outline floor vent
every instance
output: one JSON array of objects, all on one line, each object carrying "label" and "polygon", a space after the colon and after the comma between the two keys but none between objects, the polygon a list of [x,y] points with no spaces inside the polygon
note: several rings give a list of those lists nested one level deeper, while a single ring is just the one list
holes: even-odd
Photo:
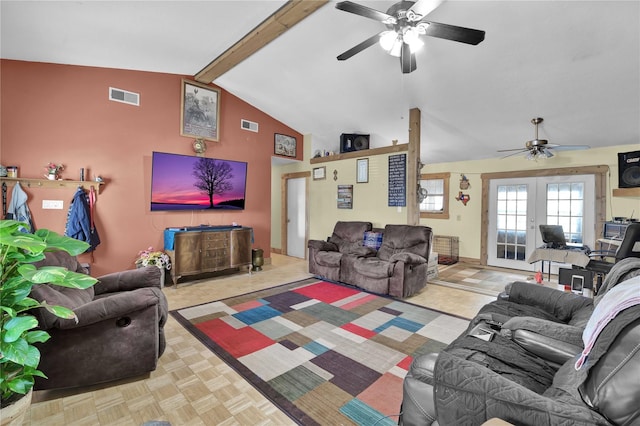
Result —
[{"label": "floor vent", "polygon": [[258,127],[259,127],[258,123],[249,121],[244,119],[241,119],[241,128],[245,130],[248,130],[254,132],[258,132]]},{"label": "floor vent", "polygon": [[109,100],[128,104],[132,105],[139,106],[140,102],[140,95],[137,93],[131,92],[124,90],[116,88],[110,87],[109,90]]}]

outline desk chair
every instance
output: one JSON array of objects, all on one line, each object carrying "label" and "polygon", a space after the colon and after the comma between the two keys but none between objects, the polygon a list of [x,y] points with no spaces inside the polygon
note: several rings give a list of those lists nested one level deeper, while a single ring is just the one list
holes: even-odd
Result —
[{"label": "desk chair", "polygon": [[[592,258],[584,268],[597,274],[597,289],[599,289],[604,275],[608,274],[614,264],[623,259],[630,257],[636,257],[640,258],[640,221],[629,225],[626,230],[621,244],[615,252],[611,251],[593,251],[588,255]],[[615,261],[610,263],[603,259],[606,257],[614,257]]]}]

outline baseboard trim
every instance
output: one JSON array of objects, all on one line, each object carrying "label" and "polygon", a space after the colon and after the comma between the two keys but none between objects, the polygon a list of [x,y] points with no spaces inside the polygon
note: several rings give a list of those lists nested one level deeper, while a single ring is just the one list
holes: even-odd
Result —
[{"label": "baseboard trim", "polygon": [[459,262],[475,265],[481,265],[481,263],[480,259],[475,258],[459,257]]},{"label": "baseboard trim", "polygon": [[282,254],[282,250],[278,248],[273,248],[273,246],[270,250],[271,253]]}]

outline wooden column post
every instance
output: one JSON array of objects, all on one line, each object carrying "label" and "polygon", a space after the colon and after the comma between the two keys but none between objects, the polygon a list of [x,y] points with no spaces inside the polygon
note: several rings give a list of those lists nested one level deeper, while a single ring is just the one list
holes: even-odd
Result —
[{"label": "wooden column post", "polygon": [[409,135],[407,163],[407,224],[412,225],[418,225],[420,220],[419,206],[417,193],[418,181],[418,174],[420,171],[418,168],[418,162],[420,161],[421,121],[421,112],[419,108],[411,108],[409,114]]}]

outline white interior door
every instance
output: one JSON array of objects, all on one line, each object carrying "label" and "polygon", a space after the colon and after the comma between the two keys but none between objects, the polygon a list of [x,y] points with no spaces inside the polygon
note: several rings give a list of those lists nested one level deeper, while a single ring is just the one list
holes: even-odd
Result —
[{"label": "white interior door", "polygon": [[[540,270],[542,265],[530,264],[526,261],[534,249],[543,244],[539,231],[539,224],[562,224],[567,242],[578,243],[593,247],[595,240],[595,175],[568,175],[530,178],[498,179],[492,180],[490,184],[490,194],[488,246],[488,265],[529,271]],[[556,274],[559,267],[572,267],[565,264],[552,264],[551,272]]]},{"label": "white interior door", "polygon": [[287,251],[286,255],[305,259],[306,250],[305,246],[306,230],[306,178],[291,178],[287,180]]}]

